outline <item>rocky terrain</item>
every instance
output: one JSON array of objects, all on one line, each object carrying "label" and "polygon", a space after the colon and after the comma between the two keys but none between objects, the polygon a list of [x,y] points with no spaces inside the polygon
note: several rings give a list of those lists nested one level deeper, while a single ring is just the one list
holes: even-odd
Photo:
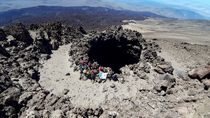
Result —
[{"label": "rocky terrain", "polygon": [[[198,118],[203,117],[207,118],[210,117],[210,111],[207,110],[210,107],[209,90],[210,85],[208,72],[209,68],[194,70],[189,72],[190,78],[187,72],[194,67],[181,71],[186,68],[176,69],[182,65],[177,66],[176,63],[168,58],[165,51],[168,47],[162,47],[162,41],[145,39],[140,32],[129,30],[120,26],[110,28],[104,31],[95,31],[88,33],[81,27],[76,28],[56,22],[37,25],[34,24],[27,28],[22,24],[11,25],[0,29],[0,78],[0,116],[3,118],[14,118],[18,117],[23,118],[39,117],[48,118],[69,118],[73,117],[77,118],[81,117],[88,118],[100,117],[104,118],[129,117],[136,117],[175,118],[179,117],[184,118],[189,118],[193,117]],[[80,70],[81,64],[85,64],[90,69],[107,69],[110,76],[104,81],[98,81],[97,77],[98,71],[94,77],[81,79],[82,74],[87,74],[87,69],[84,73],[84,69]],[[190,48],[191,44],[183,43],[180,45],[186,51],[196,52]],[[206,45],[206,53],[209,53],[210,48]],[[209,63],[204,60],[203,63]],[[93,65],[97,63],[96,68]],[[207,70],[204,72],[200,70]]]}]

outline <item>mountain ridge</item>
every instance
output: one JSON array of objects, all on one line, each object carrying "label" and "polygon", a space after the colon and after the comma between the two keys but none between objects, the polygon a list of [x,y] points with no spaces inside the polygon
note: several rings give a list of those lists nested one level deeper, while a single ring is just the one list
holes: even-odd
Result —
[{"label": "mountain ridge", "polygon": [[86,27],[86,28],[90,26],[95,26],[97,27],[98,25],[102,27],[106,25],[117,25],[123,23],[120,21],[125,20],[134,20],[132,19],[139,20],[143,20],[149,17],[158,18],[167,18],[150,12],[138,12],[126,10],[117,10],[104,7],[91,7],[87,6],[77,7],[71,7],[51,6],[36,6],[38,7],[34,7],[19,9],[10,10],[5,12],[0,12],[0,17],[1,17],[0,21],[0,25],[6,25],[11,23],[22,22],[26,24],[39,23],[47,22],[52,21],[52,22],[57,21],[64,21],[74,26],[78,26],[80,25]]}]

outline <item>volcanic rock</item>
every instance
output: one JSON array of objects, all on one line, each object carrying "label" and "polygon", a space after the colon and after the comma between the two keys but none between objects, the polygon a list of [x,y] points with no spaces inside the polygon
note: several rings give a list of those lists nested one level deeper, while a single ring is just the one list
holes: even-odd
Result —
[{"label": "volcanic rock", "polygon": [[202,82],[204,85],[204,89],[207,90],[210,88],[210,80],[208,79],[204,79],[206,80],[202,80]]},{"label": "volcanic rock", "polygon": [[6,33],[15,37],[17,39],[15,40],[21,41],[28,44],[32,44],[33,40],[30,35],[28,31],[23,24],[19,23],[18,24],[9,26],[5,28]]},{"label": "volcanic rock", "polygon": [[6,35],[3,29],[0,29],[0,41],[6,40]]},{"label": "volcanic rock", "polygon": [[44,39],[39,39],[41,40],[36,40],[34,43],[35,46],[40,53],[47,54],[51,54],[51,50],[52,48],[48,40]]},{"label": "volcanic rock", "polygon": [[9,77],[5,75],[1,75],[2,74],[4,73],[0,73],[0,78],[1,78],[0,81],[0,93],[7,89],[8,87],[12,86],[12,82]]},{"label": "volcanic rock", "polygon": [[117,28],[109,29],[102,33],[92,34],[91,33],[89,37],[86,37],[86,39],[81,39],[85,41],[76,42],[78,41],[73,42],[78,46],[76,47],[72,47],[69,52],[70,56],[72,56],[75,61],[75,62],[79,62],[83,57],[88,58],[88,61],[95,62],[104,67],[110,67],[113,71],[118,72],[120,71],[120,68],[128,64],[134,64],[139,62],[142,48],[141,43],[142,42],[144,41],[139,33],[128,30],[123,30],[122,28],[118,27],[119,28],[115,27]]},{"label": "volcanic rock", "polygon": [[157,57],[157,52],[154,50],[147,50],[143,52],[143,59],[148,62],[153,62]]},{"label": "volcanic rock", "polygon": [[10,55],[0,44],[0,58],[5,57],[9,57]]},{"label": "volcanic rock", "polygon": [[87,33],[84,29],[83,27],[79,27],[79,31],[83,34],[87,34]]},{"label": "volcanic rock", "polygon": [[[36,35],[34,39],[31,38],[28,31],[23,24],[17,24],[6,27],[2,30],[0,30],[1,41],[0,44],[0,53],[1,57],[5,57],[0,60],[0,102],[0,115],[2,118],[11,117],[11,118],[16,117],[30,117],[34,115],[38,117],[42,116],[44,107],[51,112],[56,109],[62,109],[63,112],[69,111],[73,107],[68,98],[64,98],[53,95],[47,95],[50,93],[41,89],[40,85],[37,81],[39,80],[39,75],[38,70],[40,65],[39,62],[42,54],[42,58],[46,58],[48,59],[52,49],[52,45],[50,44],[50,40],[45,35],[39,34],[34,34]],[[56,33],[63,35],[65,35],[61,33],[64,27],[57,29],[58,27],[54,28],[51,24],[47,27],[58,31]],[[73,34],[77,32],[75,31],[70,34],[76,37],[78,36],[82,37],[81,33]],[[43,30],[45,26],[40,26],[32,30],[38,30],[42,29]],[[53,39],[60,43],[56,43],[59,45],[63,44],[61,40]],[[57,36],[57,34],[53,34],[50,30],[48,30],[52,35]],[[45,57],[43,57],[43,54],[48,55]],[[7,60],[3,59],[7,56]],[[3,41],[2,38],[7,38]],[[41,111],[37,111],[38,108]],[[10,76],[12,79],[11,81]]]},{"label": "volcanic rock", "polygon": [[207,78],[210,78],[210,67],[208,64],[208,66],[197,68],[190,71],[189,72],[188,74],[190,78],[195,79],[199,79],[199,80]]}]

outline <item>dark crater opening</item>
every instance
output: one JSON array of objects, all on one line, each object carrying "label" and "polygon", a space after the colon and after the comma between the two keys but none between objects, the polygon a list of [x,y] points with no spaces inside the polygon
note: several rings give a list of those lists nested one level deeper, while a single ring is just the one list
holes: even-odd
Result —
[{"label": "dark crater opening", "polygon": [[89,42],[91,47],[90,47],[88,51],[88,55],[90,60],[98,62],[99,65],[106,67],[110,67],[114,72],[119,73],[120,73],[120,68],[126,65],[130,64],[134,64],[139,62],[140,57],[142,48],[138,40],[128,40],[127,38],[123,37],[115,38],[117,37],[112,37],[108,39],[98,38],[100,39],[94,39]]}]

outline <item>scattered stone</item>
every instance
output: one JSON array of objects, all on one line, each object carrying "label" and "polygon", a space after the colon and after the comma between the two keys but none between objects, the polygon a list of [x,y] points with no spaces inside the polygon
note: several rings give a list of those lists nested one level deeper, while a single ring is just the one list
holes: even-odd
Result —
[{"label": "scattered stone", "polygon": [[161,68],[155,67],[154,70],[156,72],[159,74],[164,74],[165,73]]},{"label": "scattered stone", "polygon": [[104,93],[108,91],[108,87],[104,85],[103,88],[102,92]]},{"label": "scattered stone", "polygon": [[206,66],[206,67],[197,68],[190,71],[189,72],[188,74],[190,78],[194,79],[198,79],[201,80],[206,78],[210,78],[209,75],[210,77],[210,66]]},{"label": "scattered stone", "polygon": [[125,81],[124,77],[119,77],[118,80],[122,85],[123,83],[124,85]]},{"label": "scattered stone", "polygon": [[42,54],[40,55],[41,59],[46,60],[50,59],[50,55],[48,54]]},{"label": "scattered stone", "polygon": [[70,73],[66,73],[66,76],[70,76]]},{"label": "scattered stone", "polygon": [[137,76],[142,79],[148,79],[147,75],[143,72],[142,73],[141,71],[137,73]]},{"label": "scattered stone", "polygon": [[97,116],[98,117],[102,115],[104,111],[101,107],[99,107],[95,109],[94,112],[94,116]]},{"label": "scattered stone", "polygon": [[10,55],[0,44],[0,58],[7,57],[11,56]]},{"label": "scattered stone", "polygon": [[69,90],[68,89],[64,89],[62,93],[64,94],[62,95],[64,95],[68,94]]},{"label": "scattered stone", "polygon": [[116,87],[114,83],[113,82],[110,86],[111,88],[115,88]]},{"label": "scattered stone", "polygon": [[33,79],[37,81],[39,80],[39,72],[33,69],[29,69],[28,72],[29,76]]},{"label": "scattered stone", "polygon": [[108,118],[116,118],[119,114],[119,113],[115,111],[111,111],[109,112],[108,113]]},{"label": "scattered stone", "polygon": [[165,73],[173,74],[174,69],[171,65],[170,63],[165,63],[163,64],[158,64],[157,67],[159,68]]},{"label": "scattered stone", "polygon": [[181,70],[175,69],[174,71],[174,75],[175,75],[179,78],[185,81],[191,80],[190,79],[187,72],[183,70]]},{"label": "scattered stone", "polygon": [[79,29],[79,31],[83,34],[87,34],[87,33],[84,29],[84,28],[80,26]]},{"label": "scattered stone", "polygon": [[202,80],[202,82],[204,85],[204,89],[207,90],[210,88],[210,80],[208,79],[204,79],[206,80]]},{"label": "scattered stone", "polygon": [[0,28],[0,41],[6,40],[6,35],[3,29]]}]

